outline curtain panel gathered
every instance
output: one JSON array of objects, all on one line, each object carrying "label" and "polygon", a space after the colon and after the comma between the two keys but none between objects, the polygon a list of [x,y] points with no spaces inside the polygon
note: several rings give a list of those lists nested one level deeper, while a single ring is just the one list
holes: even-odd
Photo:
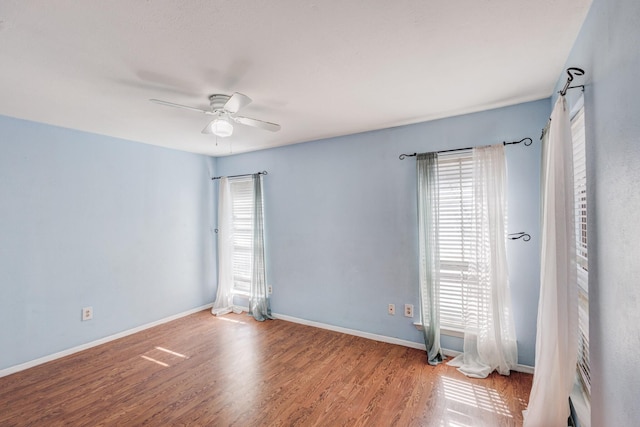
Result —
[{"label": "curtain panel gathered", "polygon": [[548,131],[544,133],[542,144],[541,213],[542,223],[540,291],[538,307],[535,365],[535,370],[528,408],[525,412],[524,427],[547,427],[566,426],[570,411],[568,399],[574,382],[577,362],[578,318],[575,253],[575,239],[573,195],[573,154],[569,112],[566,100],[561,95],[554,106]]},{"label": "curtain panel gathered", "polygon": [[216,299],[212,308],[212,314],[216,315],[220,315],[228,313],[232,311],[233,301],[233,288],[234,284],[233,273],[233,255],[234,247],[232,204],[230,184],[228,178],[224,177],[219,180],[218,221],[218,285]]},{"label": "curtain panel gathered", "polygon": [[272,318],[268,293],[265,268],[264,231],[263,199],[262,184],[262,175],[258,174],[253,174],[253,193],[254,197],[253,210],[253,240],[252,244],[253,248],[253,259],[252,274],[250,286],[249,312],[256,320],[261,321]]},{"label": "curtain panel gathered", "polygon": [[464,334],[463,353],[451,360],[448,365],[457,366],[459,371],[470,377],[485,378],[494,370],[503,375],[508,375],[517,362],[517,348],[515,326],[512,314],[506,252],[506,164],[504,146],[503,144],[473,149],[473,214],[471,227],[475,229],[474,238],[470,243],[471,252],[476,261],[469,266],[475,281],[470,281],[463,289],[464,298],[462,308],[465,327]]},{"label": "curtain panel gathered", "polygon": [[439,263],[438,216],[438,166],[436,153],[426,153],[417,155],[418,221],[419,245],[419,271],[421,310],[421,321],[429,364],[435,365],[442,362],[444,358],[440,346],[439,303],[439,277],[440,267]]}]

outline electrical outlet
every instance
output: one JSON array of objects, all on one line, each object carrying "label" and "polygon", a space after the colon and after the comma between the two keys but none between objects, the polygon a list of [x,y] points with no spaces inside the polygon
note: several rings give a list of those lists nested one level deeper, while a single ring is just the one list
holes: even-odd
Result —
[{"label": "electrical outlet", "polygon": [[93,308],[91,307],[84,307],[82,310],[82,321],[84,321],[91,320],[93,317]]},{"label": "electrical outlet", "polygon": [[391,315],[395,315],[395,304],[388,304],[388,314]]},{"label": "electrical outlet", "polygon": [[273,291],[271,284],[270,286],[269,284],[267,288],[268,294],[269,295],[271,295]]},{"label": "electrical outlet", "polygon": [[407,317],[412,318],[413,316],[413,308],[414,308],[412,304],[405,304],[404,307],[404,315]]}]

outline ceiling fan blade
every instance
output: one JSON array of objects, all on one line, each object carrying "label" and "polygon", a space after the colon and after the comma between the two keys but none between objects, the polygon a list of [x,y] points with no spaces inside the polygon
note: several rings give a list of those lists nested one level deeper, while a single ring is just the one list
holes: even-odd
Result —
[{"label": "ceiling fan blade", "polygon": [[214,119],[213,121],[209,122],[206,126],[201,132],[203,134],[211,134],[213,133],[212,128],[212,123],[216,120]]},{"label": "ceiling fan blade", "polygon": [[275,132],[279,131],[281,127],[277,124],[259,120],[240,116],[236,116],[231,118],[238,123],[270,131]]},{"label": "ceiling fan blade", "polygon": [[227,101],[224,105],[223,109],[232,114],[238,112],[242,108],[252,102],[252,99],[245,95],[237,92],[235,92]]},{"label": "ceiling fan blade", "polygon": [[179,108],[186,109],[190,110],[207,114],[211,114],[211,112],[209,111],[197,108],[174,103],[156,99],[150,99],[150,101],[158,104],[163,105]]}]

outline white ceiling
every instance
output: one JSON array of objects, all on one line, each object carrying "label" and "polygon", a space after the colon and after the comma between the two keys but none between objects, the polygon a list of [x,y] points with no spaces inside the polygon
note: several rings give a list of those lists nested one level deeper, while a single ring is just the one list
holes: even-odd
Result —
[{"label": "white ceiling", "polygon": [[[0,114],[214,156],[248,151],[424,121],[544,98],[550,96],[592,0],[464,0],[452,1],[402,0],[155,0],[0,0]],[[282,130],[276,133],[236,125],[233,137],[224,138],[199,133],[211,118],[203,114],[154,104],[147,99],[154,98],[207,109],[210,93],[230,94],[237,91],[254,99],[239,114],[281,124]]]}]

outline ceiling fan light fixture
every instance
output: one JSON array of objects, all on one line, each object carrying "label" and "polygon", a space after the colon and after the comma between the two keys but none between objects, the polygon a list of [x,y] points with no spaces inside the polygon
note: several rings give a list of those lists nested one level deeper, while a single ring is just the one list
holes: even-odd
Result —
[{"label": "ceiling fan light fixture", "polygon": [[203,113],[210,116],[214,116],[212,121],[208,123],[201,132],[203,134],[213,134],[220,137],[227,137],[232,135],[234,129],[233,122],[243,125],[273,132],[280,131],[280,125],[248,117],[238,116],[234,115],[242,108],[251,103],[251,99],[245,95],[237,92],[230,96],[219,94],[209,95],[210,109],[206,110],[200,108],[183,105],[157,99],[149,99],[154,103]]},{"label": "ceiling fan light fixture", "polygon": [[232,135],[233,131],[233,127],[226,117],[220,117],[211,123],[211,130],[214,135],[221,137],[227,137]]}]

